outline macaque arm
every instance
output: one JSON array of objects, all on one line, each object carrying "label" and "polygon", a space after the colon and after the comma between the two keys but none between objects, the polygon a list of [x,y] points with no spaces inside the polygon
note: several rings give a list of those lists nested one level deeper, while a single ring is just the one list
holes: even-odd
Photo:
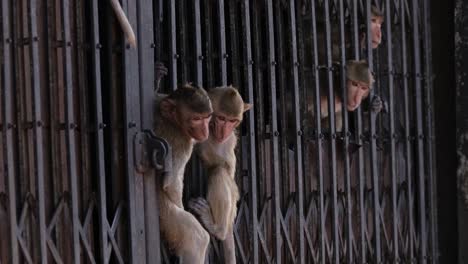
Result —
[{"label": "macaque arm", "polygon": [[207,199],[199,198],[192,200],[189,204],[189,206],[199,218],[209,233],[221,240],[225,240],[228,231],[232,223],[234,216],[232,211],[236,210],[235,205],[237,201],[233,195],[237,190],[232,188],[237,188],[237,186],[233,186],[231,177],[225,169],[220,167],[210,171],[207,195]]},{"label": "macaque arm", "polygon": [[128,19],[125,14],[119,2],[119,0],[110,0],[112,7],[113,8],[115,13],[129,44],[134,48],[136,47],[136,38],[133,30],[130,24]]}]

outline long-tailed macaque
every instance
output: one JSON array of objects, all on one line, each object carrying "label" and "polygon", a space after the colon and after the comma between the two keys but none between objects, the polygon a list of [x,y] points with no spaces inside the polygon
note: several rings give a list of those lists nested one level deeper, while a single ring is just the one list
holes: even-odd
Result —
[{"label": "long-tailed macaque", "polygon": [[133,30],[130,23],[121,6],[119,2],[119,0],[110,0],[112,7],[121,26],[125,36],[127,40],[131,47],[135,48],[136,46],[136,38]]},{"label": "long-tailed macaque", "polygon": [[189,206],[198,217],[210,234],[214,235],[217,239],[222,240],[225,260],[225,263],[231,264],[236,263],[234,238],[233,233],[233,226],[237,211],[237,202],[239,198],[239,191],[234,179],[236,164],[235,148],[237,143],[237,138],[235,130],[242,121],[244,112],[250,109],[252,105],[245,103],[236,89],[231,86],[227,87],[215,87],[208,92],[213,105],[213,117],[210,123],[210,135],[208,139],[196,146],[196,151],[201,158],[204,166],[207,170],[208,178],[208,184],[206,200],[203,198],[197,198],[190,201]]},{"label": "long-tailed macaque", "polygon": [[[374,81],[372,74],[366,61],[363,60],[359,61],[348,61],[346,65],[346,78],[347,100],[344,104],[341,89],[335,89],[334,94],[334,105],[337,131],[340,131],[342,127],[341,113],[344,106],[346,107],[347,111],[355,111],[361,104],[362,100],[368,97]],[[320,99],[321,115],[321,119],[324,119],[329,116],[328,100],[327,98],[328,94],[325,89],[321,89],[322,93]],[[383,104],[379,96],[374,96],[374,97],[371,103],[371,109],[376,112],[380,112]],[[334,81],[335,87],[339,87],[340,80],[339,75],[335,75]]]},{"label": "long-tailed macaque", "polygon": [[203,88],[197,88],[190,85],[186,85],[179,88],[168,95],[156,98],[155,109],[156,122],[154,132],[158,136],[166,139],[172,148],[172,170],[164,175],[158,185],[158,192],[160,215],[160,228],[162,236],[170,249],[179,257],[180,263],[192,263],[199,264],[204,263],[206,251],[210,240],[210,236],[194,216],[185,210],[182,203],[183,182],[185,167],[192,153],[194,144],[207,139],[209,134],[209,123],[212,113],[212,106],[207,93]]},{"label": "long-tailed macaque", "polygon": [[[384,18],[383,14],[376,6],[372,5],[371,8],[370,26],[371,40],[371,45],[372,49],[376,49],[381,43],[382,39],[381,26],[384,22]],[[364,48],[366,47],[366,34],[365,30],[366,26],[365,25],[361,25],[361,47]],[[366,20],[362,19],[360,20],[364,21]]]}]

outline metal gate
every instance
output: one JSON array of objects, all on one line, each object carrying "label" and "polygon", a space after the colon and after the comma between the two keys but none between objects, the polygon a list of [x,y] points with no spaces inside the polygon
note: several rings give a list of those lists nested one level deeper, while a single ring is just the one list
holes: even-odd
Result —
[{"label": "metal gate", "polygon": [[[0,55],[0,263],[157,263],[170,261],[164,249],[160,255],[160,246],[154,172],[140,173],[135,169],[135,137],[140,131],[151,128],[155,62],[163,62],[170,72],[162,82],[162,91],[168,91],[185,82],[193,82],[207,88],[229,84],[238,87],[245,100],[254,104],[254,109],[248,112],[241,129],[236,180],[242,193],[235,226],[236,255],[239,263],[437,263],[436,211],[434,181],[429,5],[427,0],[262,0],[121,1],[137,36],[138,47],[134,49],[125,44],[108,1],[46,0],[5,0],[1,2]],[[331,73],[340,71],[329,58],[324,64],[317,61],[318,48],[332,53],[333,44],[338,47],[341,66],[349,59],[367,58],[376,80],[371,96],[379,94],[388,105],[387,112],[376,115],[363,108],[343,116],[343,132],[334,128],[334,115],[329,116],[330,129],[321,126],[318,101],[320,83],[332,84]],[[376,50],[369,49],[363,54],[359,48],[359,25],[368,23],[371,4],[384,11],[383,44]],[[205,193],[203,170],[195,157],[191,161],[185,181],[184,200]],[[213,242],[206,260],[211,263],[223,263],[217,243]],[[338,40],[330,38],[332,30],[340,32]],[[324,80],[319,72],[330,72]],[[328,37],[322,40],[317,35],[321,33]]]}]

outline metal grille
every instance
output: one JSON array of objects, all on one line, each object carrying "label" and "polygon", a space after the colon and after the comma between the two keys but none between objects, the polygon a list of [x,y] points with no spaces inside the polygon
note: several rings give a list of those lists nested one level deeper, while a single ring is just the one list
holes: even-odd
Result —
[{"label": "metal grille", "polygon": [[[169,262],[168,252],[160,250],[155,181],[153,173],[142,174],[135,171],[134,138],[139,131],[151,128],[155,61],[163,62],[170,72],[161,85],[165,92],[187,81],[206,87],[233,84],[255,108],[247,113],[241,130],[236,180],[242,193],[235,225],[236,254],[238,263],[437,263],[432,121],[431,51],[428,0],[392,0],[372,1],[350,0],[261,0],[121,1],[137,36],[138,48],[126,46],[108,1],[66,1],[4,0],[1,5],[0,87],[0,263],[150,263]],[[324,124],[319,118],[321,86],[330,87],[325,95],[330,97],[335,87],[344,86],[344,78],[337,84],[332,75],[344,71],[345,60],[366,58],[375,75],[376,82],[370,96],[379,94],[388,105],[388,112],[376,114],[362,107],[354,113],[343,114],[343,131],[335,128],[336,116],[332,114]],[[359,23],[369,18],[371,4],[384,9],[383,42],[377,50],[360,48]],[[185,200],[205,193],[204,171],[195,157],[188,166],[184,195]],[[208,263],[223,263],[220,248],[214,241],[207,258]],[[331,53],[338,53],[339,61],[332,61]],[[328,54],[323,62],[319,56],[320,51]]]}]

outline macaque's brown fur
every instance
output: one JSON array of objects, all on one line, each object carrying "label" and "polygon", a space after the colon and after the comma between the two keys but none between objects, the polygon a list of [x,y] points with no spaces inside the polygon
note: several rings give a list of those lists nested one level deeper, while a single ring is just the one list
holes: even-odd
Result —
[{"label": "macaque's brown fur", "polygon": [[251,105],[244,103],[240,95],[235,88],[231,86],[227,87],[216,87],[209,91],[210,98],[212,102],[214,111],[212,119],[210,123],[210,135],[208,139],[196,146],[196,150],[202,161],[204,166],[207,170],[208,178],[207,199],[199,198],[190,201],[189,207],[193,210],[210,234],[223,241],[224,255],[225,259],[223,263],[227,263],[231,264],[236,263],[235,250],[233,231],[233,226],[237,211],[237,202],[239,198],[239,192],[235,180],[236,157],[235,152],[237,141],[235,130],[242,120],[244,112],[251,108]]},{"label": "macaque's brown fur", "polygon": [[[341,117],[342,109],[345,108],[349,111],[353,111],[361,105],[363,99],[367,98],[374,81],[372,74],[366,61],[348,61],[346,65],[346,83],[347,95],[346,102],[343,102],[342,93],[342,89],[335,89],[334,94],[334,109],[336,121],[336,127],[337,131],[342,130],[342,122]],[[327,100],[328,92],[324,87],[320,90],[322,91],[320,103],[321,109],[321,118],[324,119],[329,116],[328,98]],[[382,109],[382,102],[380,97],[376,96],[371,103],[372,110],[378,112]],[[334,81],[335,87],[340,87],[341,79],[339,74],[334,75]],[[312,111],[311,105],[308,111]]]},{"label": "macaque's brown fur", "polygon": [[157,121],[154,131],[157,136],[165,138],[172,148],[172,170],[162,177],[159,187],[158,194],[160,213],[160,227],[162,236],[169,247],[179,258],[180,263],[190,263],[199,264],[204,263],[206,251],[210,240],[210,236],[194,216],[185,210],[182,203],[183,185],[184,172],[186,164],[191,156],[195,140],[205,140],[208,136],[208,124],[213,110],[207,94],[202,88],[196,88],[186,85],[178,89],[167,96],[156,99],[155,112]]}]

